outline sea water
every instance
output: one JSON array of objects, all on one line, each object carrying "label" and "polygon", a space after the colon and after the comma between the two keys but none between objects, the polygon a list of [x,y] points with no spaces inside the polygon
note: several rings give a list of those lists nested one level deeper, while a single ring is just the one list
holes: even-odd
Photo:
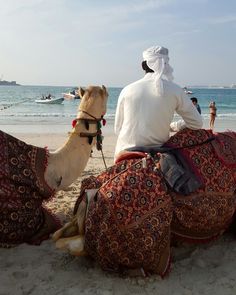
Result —
[{"label": "sea water", "polygon": [[[26,131],[19,128],[23,128],[32,129],[34,125],[41,126],[41,128],[37,128],[38,131],[43,132],[60,132],[64,125],[67,127],[76,116],[80,99],[65,101],[61,104],[39,104],[34,101],[44,96],[50,94],[56,97],[62,97],[62,93],[69,92],[73,87],[33,86],[0,86],[0,129],[7,131],[4,127],[11,125],[15,129],[10,131],[22,132]],[[194,93],[189,95],[189,99],[193,96],[197,98],[202,111],[202,115],[204,119],[209,120],[209,103],[214,100],[216,102],[217,112],[216,124],[225,121],[230,122],[230,127],[236,129],[236,88],[192,88],[190,90]],[[109,97],[108,101],[106,118],[110,127],[114,124],[115,112],[118,98],[122,88],[108,88]],[[50,126],[54,126],[54,130],[49,130]],[[175,115],[174,120],[178,119],[178,115]]]}]

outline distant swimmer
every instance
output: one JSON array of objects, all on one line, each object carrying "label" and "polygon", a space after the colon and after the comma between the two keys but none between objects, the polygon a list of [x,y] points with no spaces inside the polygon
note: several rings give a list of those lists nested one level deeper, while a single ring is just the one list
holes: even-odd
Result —
[{"label": "distant swimmer", "polygon": [[209,106],[210,112],[210,129],[212,129],[213,131],[214,127],[215,119],[217,115],[216,116],[217,109],[215,103],[215,101],[211,101],[213,102],[210,102]]}]

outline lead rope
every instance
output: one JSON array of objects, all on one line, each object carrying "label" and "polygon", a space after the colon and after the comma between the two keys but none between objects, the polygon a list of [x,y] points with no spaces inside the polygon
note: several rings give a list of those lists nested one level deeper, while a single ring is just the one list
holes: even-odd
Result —
[{"label": "lead rope", "polygon": [[[108,169],[105,159],[103,151],[102,144],[103,138],[101,129],[102,125],[100,121],[98,121],[97,124],[97,140],[96,147],[98,151],[101,151],[101,153],[103,161],[106,171],[108,170]],[[103,125],[107,124],[106,123],[105,119],[102,119]]]},{"label": "lead rope", "polygon": [[101,148],[101,153],[103,161],[106,171],[108,171],[108,167],[107,167],[104,155],[103,151]]},{"label": "lead rope", "polygon": [[0,112],[1,111],[5,110],[11,107],[13,107],[17,105],[28,101],[32,99],[33,98],[27,98],[29,99],[25,99],[25,100],[10,104],[4,106],[4,104],[2,108],[0,108]]},{"label": "lead rope", "polygon": [[[98,151],[101,151],[101,153],[103,161],[106,171],[108,170],[107,163],[106,165],[105,157],[103,152],[102,145],[103,138],[101,128],[103,124],[104,127],[106,123],[106,121],[102,116],[101,119],[98,119],[92,115],[85,111],[81,110],[80,111],[85,113],[89,115],[90,117],[94,118],[97,125],[97,137],[96,147]],[[75,127],[78,120],[82,120],[77,118],[72,121],[72,125],[73,129]],[[83,137],[86,136],[88,137],[88,134],[83,134]],[[88,126],[86,125],[87,130],[89,128],[89,124]],[[81,119],[85,121],[87,119]],[[89,120],[87,120],[87,121],[91,121]],[[82,134],[79,135],[82,136]],[[96,135],[96,134],[94,135],[95,137]],[[102,124],[101,123],[102,120]]]}]

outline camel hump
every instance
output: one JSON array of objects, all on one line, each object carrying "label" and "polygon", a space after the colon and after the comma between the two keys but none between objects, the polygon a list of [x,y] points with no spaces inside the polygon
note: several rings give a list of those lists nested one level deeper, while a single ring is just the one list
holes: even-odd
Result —
[{"label": "camel hump", "polygon": [[216,137],[215,136],[211,130],[202,129],[196,130],[185,128],[174,135],[170,137],[170,139],[162,146],[167,147],[182,148],[196,146],[207,142]]}]

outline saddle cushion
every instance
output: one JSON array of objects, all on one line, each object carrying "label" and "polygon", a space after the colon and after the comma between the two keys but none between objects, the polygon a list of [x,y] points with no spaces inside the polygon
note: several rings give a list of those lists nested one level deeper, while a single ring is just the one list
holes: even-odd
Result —
[{"label": "saddle cushion", "polygon": [[172,210],[171,199],[164,182],[161,179],[159,171],[155,169],[155,164],[151,159],[147,159],[147,165],[143,168],[143,159],[131,159],[122,161],[112,167],[107,171],[98,176],[96,183],[92,176],[90,185],[86,179],[86,187],[91,189],[91,183],[100,188],[96,197],[91,201],[88,212],[85,225],[85,249],[91,256],[99,262],[103,269],[111,271],[123,272],[127,269],[133,269],[140,268],[147,272],[155,273],[163,275],[167,272],[170,262],[170,225],[172,217]]},{"label": "saddle cushion", "polygon": [[36,147],[29,145],[14,137],[4,132],[0,131],[0,218],[0,246],[7,247],[13,246],[25,242],[34,243],[38,244],[43,239],[47,238],[50,232],[59,226],[58,222],[54,218],[46,209],[42,207],[42,202],[50,197],[53,193],[44,180],[44,173],[47,162],[47,153],[46,149]]},{"label": "saddle cushion", "polygon": [[[166,144],[166,146],[177,147],[192,146],[192,147],[180,149],[179,152],[201,181],[203,185],[193,193],[186,196],[172,192],[173,208],[174,208],[171,229],[172,233],[189,241],[205,241],[210,240],[221,234],[225,231],[231,222],[236,208],[236,196],[235,192],[236,188],[234,165],[236,161],[236,152],[235,145],[236,139],[233,139],[233,132],[230,138],[227,133],[212,134],[211,130],[195,130],[185,129],[172,136]],[[215,140],[204,144],[197,144],[205,141],[213,135],[215,136]]]}]

